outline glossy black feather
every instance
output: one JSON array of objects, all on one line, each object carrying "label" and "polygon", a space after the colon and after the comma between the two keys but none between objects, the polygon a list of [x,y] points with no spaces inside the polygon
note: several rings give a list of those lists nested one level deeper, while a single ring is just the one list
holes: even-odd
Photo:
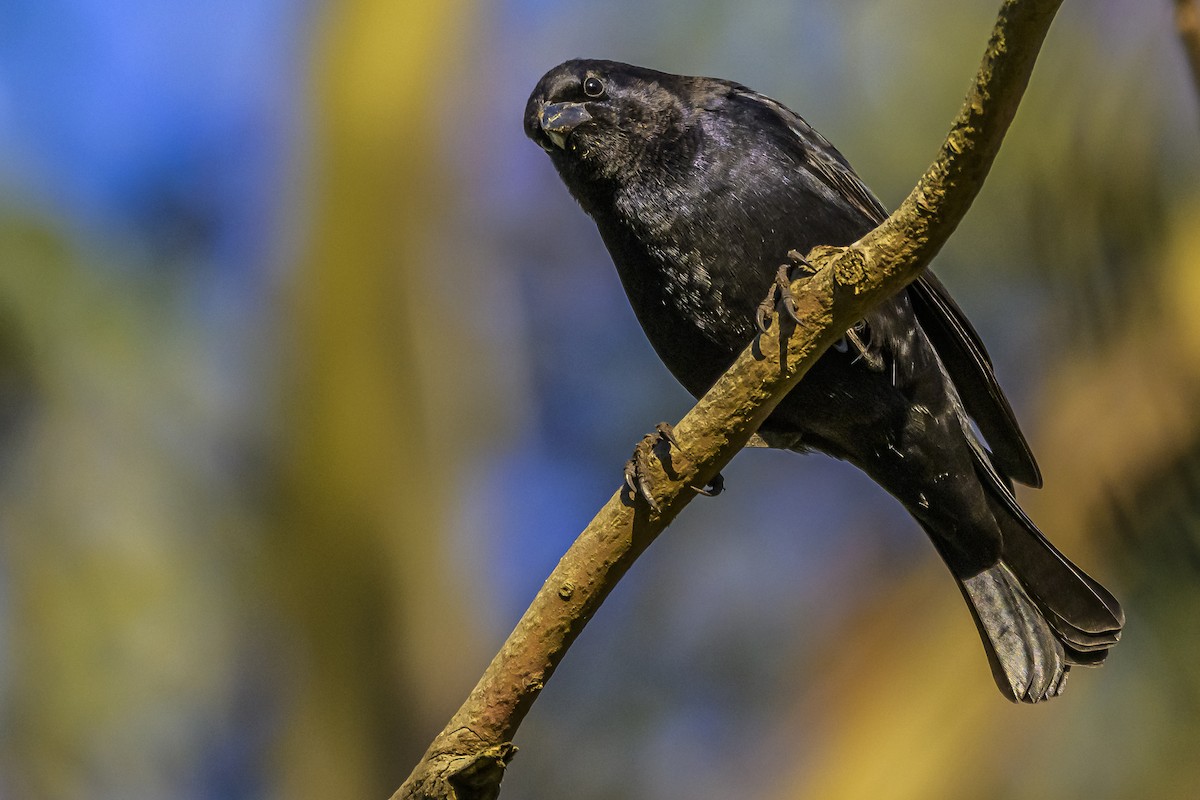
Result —
[{"label": "glossy black feather", "polygon": [[[525,130],[548,154],[572,194],[598,226],[640,323],[666,366],[695,396],[703,393],[755,336],[754,313],[789,250],[852,243],[884,219],[887,213],[839,152],[803,119],[776,101],[729,81],[673,75],[609,61],[571,61],[551,70],[533,91],[526,109]],[[766,444],[798,450],[816,449],[856,464],[900,501],[925,529],[967,598],[1001,690],[1012,699],[1034,702],[1060,693],[1071,664],[1099,664],[1119,635],[1124,615],[1110,594],[1053,548],[1019,507],[1011,491],[1012,479],[1039,486],[1042,478],[978,335],[940,282],[928,273],[870,313],[844,340],[822,357],[759,430]],[[988,444],[977,440],[969,420],[973,420]]]},{"label": "glossy black feather", "polygon": [[[992,451],[997,465],[1009,478],[1039,488],[1043,480],[1031,450],[1019,427],[1014,414],[996,378],[991,360],[981,339],[957,304],[933,273],[927,271],[907,289],[917,319],[951,376],[968,413],[976,423]],[[771,109],[794,135],[811,172],[853,206],[872,227],[886,219],[887,213],[880,201],[853,171],[849,164],[834,147],[799,116],[771,98],[740,87],[737,92]]]}]

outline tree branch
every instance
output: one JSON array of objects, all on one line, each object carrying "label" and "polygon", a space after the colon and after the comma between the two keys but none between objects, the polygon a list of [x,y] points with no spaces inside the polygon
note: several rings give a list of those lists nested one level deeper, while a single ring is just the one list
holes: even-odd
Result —
[{"label": "tree branch", "polygon": [[393,798],[490,800],[498,795],[505,766],[515,751],[511,741],[519,725],[577,635],[633,562],[696,494],[690,487],[705,485],[724,467],[819,356],[871,307],[915,279],[953,232],[979,191],[1018,106],[1042,42],[1061,0],[1004,0],[977,76],[937,158],[902,205],[880,226],[849,247],[819,247],[807,256],[817,271],[793,284],[799,322],[775,315],[768,331],[753,342],[714,386],[674,428],[681,450],[658,448],[649,476],[660,512],[652,513],[642,501],[631,505],[622,492],[615,493],[564,555],[472,692]]}]

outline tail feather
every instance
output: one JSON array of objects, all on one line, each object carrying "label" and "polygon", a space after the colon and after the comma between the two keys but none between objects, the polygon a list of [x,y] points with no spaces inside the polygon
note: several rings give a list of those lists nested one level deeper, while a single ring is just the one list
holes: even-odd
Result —
[{"label": "tail feather", "polygon": [[1049,623],[1061,637],[1065,644],[1077,650],[1087,652],[1105,650],[1113,646],[1119,641],[1120,635],[1119,629],[1098,634],[1089,633],[1082,631],[1047,608],[1042,609]]},{"label": "tail feather", "polygon": [[1011,700],[1034,703],[1056,696],[1062,692],[1072,662],[1058,636],[1007,565],[1002,562],[972,577],[959,580],[959,585],[968,603],[984,644],[995,680],[1001,692]]},{"label": "tail feather", "polygon": [[1125,617],[1120,605],[1107,590],[1071,562],[1047,540],[1018,507],[997,501],[992,508],[1003,535],[1003,552],[1000,562],[969,578],[959,580],[961,590],[968,601],[989,658],[994,677],[1003,694],[1016,701],[1037,702],[1061,693],[1071,666],[1097,666],[1105,660],[1109,649],[1119,641]]},{"label": "tail feather", "polygon": [[1007,503],[993,502],[993,513],[1001,523],[1004,545],[1004,559],[1014,570],[1023,585],[1065,638],[1085,648],[1089,645],[1106,643],[1110,646],[1116,642],[1125,621],[1123,610],[1110,592],[1067,559],[1037,528],[1024,512]]}]

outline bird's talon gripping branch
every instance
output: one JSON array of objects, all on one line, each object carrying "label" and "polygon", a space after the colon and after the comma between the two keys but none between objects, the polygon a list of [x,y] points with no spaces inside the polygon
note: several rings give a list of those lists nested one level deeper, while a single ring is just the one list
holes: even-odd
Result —
[{"label": "bird's talon gripping branch", "polygon": [[793,249],[787,252],[787,257],[792,263],[793,268],[807,275],[815,275],[818,271],[817,267],[807,260],[801,252]]},{"label": "bird's talon gripping branch", "polygon": [[[626,463],[624,469],[624,482],[633,497],[642,496],[653,511],[657,512],[661,510],[653,495],[653,488],[647,476],[647,458],[661,442],[666,442],[678,450],[682,449],[671,425],[666,422],[659,422],[653,431],[645,435],[635,448],[632,456]],[[698,493],[707,496],[716,496],[724,490],[724,478],[719,473],[703,487],[689,487]]]},{"label": "bird's talon gripping branch", "polygon": [[642,497],[654,512],[659,512],[660,508],[653,496],[652,486],[647,476],[647,459],[659,443],[664,441],[678,448],[678,442],[670,425],[664,421],[655,425],[655,430],[646,434],[635,447],[633,454],[624,466],[624,482],[635,500],[638,496]]},{"label": "bird's talon gripping branch", "polygon": [[673,427],[668,423],[664,421],[656,424],[655,428],[655,432],[661,440],[664,440],[677,449],[682,449],[674,433]]},{"label": "bird's talon gripping branch", "polygon": [[776,307],[776,295],[778,288],[777,283],[772,283],[768,291],[767,297],[760,303],[756,310],[756,326],[761,333],[766,333],[769,327],[769,318],[771,311]]},{"label": "bird's talon gripping branch", "polygon": [[651,488],[644,475],[645,444],[648,439],[644,439],[635,448],[633,456],[626,463],[624,469],[624,482],[634,500],[639,496],[643,497],[652,510],[658,511],[659,507],[653,498]]},{"label": "bird's talon gripping branch", "polygon": [[769,326],[771,311],[781,306],[793,321],[800,322],[797,303],[791,289],[791,272],[794,266],[807,274],[812,274],[813,268],[796,250],[787,253],[793,264],[783,264],[778,267],[775,278],[768,291],[767,297],[760,303],[756,311],[756,324],[761,333],[765,333]]}]

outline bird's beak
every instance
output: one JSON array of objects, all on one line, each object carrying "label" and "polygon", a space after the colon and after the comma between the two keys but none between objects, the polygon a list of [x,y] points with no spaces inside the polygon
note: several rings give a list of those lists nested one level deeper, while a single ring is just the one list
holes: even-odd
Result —
[{"label": "bird's beak", "polygon": [[538,114],[538,124],[553,144],[561,149],[565,149],[565,139],[579,125],[593,118],[583,104],[567,102],[545,105]]}]

